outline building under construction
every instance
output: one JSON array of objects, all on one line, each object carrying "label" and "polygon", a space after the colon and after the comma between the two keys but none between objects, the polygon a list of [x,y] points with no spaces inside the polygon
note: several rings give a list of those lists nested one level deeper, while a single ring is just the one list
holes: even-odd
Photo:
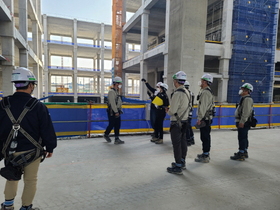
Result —
[{"label": "building under construction", "polygon": [[[146,78],[153,84],[157,81],[165,81],[172,88],[172,75],[177,71],[182,70],[186,72],[193,91],[197,94],[198,90],[197,82],[204,72],[211,73],[214,77],[213,89],[216,101],[234,103],[240,100],[237,92],[242,83],[249,82],[254,86],[253,98],[256,103],[267,103],[280,100],[280,74],[279,69],[280,55],[278,49],[278,30],[279,8],[278,0],[254,0],[250,1],[236,0],[198,0],[194,1],[168,0],[126,0],[126,11],[135,13],[133,17],[123,26],[123,34],[125,43],[136,43],[141,45],[140,55],[130,59],[126,59],[123,64],[123,71],[137,73]],[[145,99],[145,90],[142,86],[141,97]]]},{"label": "building under construction", "polygon": [[[113,26],[99,23],[41,15],[41,0],[18,1],[14,0],[0,0],[0,95],[8,95],[13,93],[13,87],[10,81],[11,72],[17,66],[24,66],[30,68],[35,74],[39,81],[38,88],[34,94],[38,98],[53,95],[48,100],[54,102],[81,102],[88,101],[103,102],[114,75],[123,76],[124,80],[123,92],[125,96],[147,99],[146,88],[139,80],[145,77],[152,86],[159,81],[165,81],[169,86],[169,94],[172,90],[172,75],[181,69],[186,72],[193,92],[197,94],[199,90],[197,83],[205,72],[210,73],[215,77],[212,87],[217,102],[236,103],[239,99],[237,92],[242,83],[249,82],[254,86],[253,98],[256,103],[266,103],[280,101],[280,59],[278,33],[279,5],[278,0],[253,0],[249,1],[235,0],[198,0],[194,1],[168,0],[113,0]],[[126,22],[126,12],[135,14]]]}]

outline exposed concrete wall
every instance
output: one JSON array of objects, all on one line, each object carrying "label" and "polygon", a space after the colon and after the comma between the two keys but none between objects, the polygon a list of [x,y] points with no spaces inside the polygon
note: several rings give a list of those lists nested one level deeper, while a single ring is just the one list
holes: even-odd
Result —
[{"label": "exposed concrete wall", "polygon": [[168,58],[168,65],[167,82],[169,86],[169,93],[172,91],[173,87],[172,75],[178,71],[182,70],[186,73],[191,86],[191,89],[196,95],[200,89],[197,84],[200,79],[204,71],[204,59],[205,43],[206,25],[207,5],[207,1],[203,0],[188,1],[176,0],[171,0],[170,3],[170,15],[169,38],[168,49],[169,47]]}]

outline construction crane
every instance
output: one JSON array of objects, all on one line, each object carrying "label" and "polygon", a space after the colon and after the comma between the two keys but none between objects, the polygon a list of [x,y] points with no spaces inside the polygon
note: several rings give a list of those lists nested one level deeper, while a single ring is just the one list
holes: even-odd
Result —
[{"label": "construction crane", "polygon": [[114,72],[112,72],[114,76],[117,76],[122,77],[122,49],[122,29],[125,22],[124,23],[123,16],[123,0],[112,0],[112,56]]}]

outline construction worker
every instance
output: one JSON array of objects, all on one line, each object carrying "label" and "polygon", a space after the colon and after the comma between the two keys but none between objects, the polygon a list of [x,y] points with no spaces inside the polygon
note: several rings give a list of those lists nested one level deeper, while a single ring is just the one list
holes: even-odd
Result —
[{"label": "construction worker", "polygon": [[197,99],[198,100],[197,115],[197,120],[196,127],[199,127],[200,131],[200,138],[202,142],[202,148],[203,152],[202,154],[198,154],[196,159],[195,157],[196,162],[208,163],[210,159],[210,155],[211,139],[211,126],[212,122],[214,105],[214,101],[212,91],[210,87],[213,82],[213,76],[209,74],[204,74],[201,78],[200,85],[201,89]]},{"label": "construction worker", "polygon": [[184,85],[185,87],[189,92],[191,96],[191,109],[189,113],[188,122],[188,127],[186,133],[187,142],[187,146],[190,146],[195,144],[194,138],[194,134],[192,128],[191,122],[192,120],[192,116],[194,101],[194,93],[190,91],[189,87],[190,85],[188,81],[185,81]]},{"label": "construction worker", "polygon": [[[160,84],[163,82],[158,82],[156,85],[156,89],[152,87],[151,86],[146,80],[147,79],[142,78],[141,81],[144,82],[149,91],[147,91],[147,93],[149,96],[152,102],[155,97],[160,91]],[[156,113],[156,108],[154,104],[152,103],[151,102],[150,109],[150,122],[153,129],[155,130]],[[153,137],[151,141],[152,141],[154,137],[154,133],[153,131],[152,137]]]},{"label": "construction worker", "polygon": [[248,121],[253,111],[253,100],[250,95],[253,90],[253,86],[249,83],[244,83],[240,88],[239,93],[238,93],[241,97],[240,101],[236,109],[235,114],[235,118],[236,126],[238,130],[238,136],[239,150],[236,154],[235,152],[233,157],[232,155],[229,159],[242,161],[246,158],[248,158],[248,144],[249,146],[248,139],[248,132],[250,128],[250,125]]},{"label": "construction worker", "polygon": [[166,113],[165,108],[169,106],[169,100],[166,92],[168,89],[168,85],[164,83],[160,83],[159,88],[160,91],[157,94],[152,103],[153,103],[156,108],[156,112],[155,127],[154,136],[151,142],[153,142],[156,144],[162,144],[163,142],[163,124]]},{"label": "construction worker", "polygon": [[31,95],[37,84],[37,80],[33,73],[27,68],[20,67],[13,71],[11,80],[14,84],[16,91],[13,95],[5,97],[1,100],[0,113],[0,149],[2,158],[5,159],[5,167],[1,169],[0,174],[7,179],[4,191],[5,200],[1,205],[1,210],[14,210],[14,200],[17,192],[18,184],[23,172],[24,186],[21,199],[22,199],[22,206],[19,210],[38,210],[38,208],[33,208],[32,205],[36,190],[38,169],[43,156],[48,158],[52,157],[53,151],[57,145],[57,139],[47,107]]},{"label": "construction worker", "polygon": [[171,167],[167,167],[167,172],[175,174],[182,174],[182,170],[186,168],[185,164],[186,164],[187,147],[186,136],[187,122],[191,106],[190,103],[190,96],[189,92],[185,89],[184,84],[187,79],[187,75],[182,70],[173,75],[173,83],[175,90],[171,95],[170,108],[166,108],[167,113],[170,115],[171,124],[170,122],[170,132],[173,148],[175,162],[171,163]]},{"label": "construction worker", "polygon": [[104,135],[104,137],[107,142],[111,142],[109,135],[112,129],[114,128],[115,140],[114,144],[124,144],[124,141],[120,140],[119,137],[119,132],[121,124],[122,104],[121,96],[118,93],[119,89],[121,89],[122,85],[122,78],[116,76],[113,80],[113,87],[109,90],[108,95],[108,101],[107,106],[108,104],[107,112],[108,116],[109,124],[106,129]]}]

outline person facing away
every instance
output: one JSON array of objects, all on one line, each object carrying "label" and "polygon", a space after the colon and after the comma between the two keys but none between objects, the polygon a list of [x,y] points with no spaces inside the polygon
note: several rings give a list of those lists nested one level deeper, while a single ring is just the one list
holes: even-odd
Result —
[{"label": "person facing away", "polygon": [[[156,113],[154,137],[152,138],[151,142],[153,142],[156,144],[162,144],[163,142],[163,125],[166,114],[165,108],[169,106],[169,100],[166,92],[168,89],[168,85],[164,83],[161,83],[159,86],[160,91],[156,94],[157,99],[154,99],[153,104],[155,105],[156,109]],[[155,102],[156,100],[159,102],[158,104]]]},{"label": "person facing away", "polygon": [[108,101],[107,106],[108,104],[107,113],[109,123],[104,133],[104,137],[106,141],[110,143],[111,142],[111,138],[109,137],[110,131],[114,128],[115,141],[114,144],[124,144],[124,141],[120,140],[119,135],[121,123],[122,106],[122,102],[121,97],[118,93],[119,89],[121,89],[122,85],[122,78],[116,76],[113,80],[113,87],[109,90],[108,95]]},{"label": "person facing away", "polygon": [[253,100],[250,95],[253,90],[253,86],[249,83],[244,83],[240,88],[239,93],[238,93],[241,97],[240,101],[236,109],[235,114],[235,120],[238,133],[238,137],[239,151],[229,158],[233,160],[244,161],[246,157],[247,159],[248,157],[248,148],[249,144],[248,137],[248,132],[250,128],[250,125],[248,121],[253,111]]},{"label": "person facing away", "polygon": [[48,158],[52,157],[53,151],[57,145],[57,140],[49,112],[46,106],[31,95],[37,84],[37,80],[33,73],[27,68],[20,67],[13,71],[11,80],[14,84],[16,91],[13,95],[5,97],[1,100],[0,113],[0,145],[1,157],[5,159],[5,165],[7,169],[14,168],[18,168],[20,171],[20,177],[16,180],[7,179],[4,191],[5,200],[1,205],[1,210],[14,210],[14,200],[17,193],[18,183],[21,178],[21,173],[23,173],[24,186],[21,199],[22,203],[20,210],[38,210],[38,208],[33,208],[33,200],[36,193],[37,177],[40,163],[44,157]]},{"label": "person facing away", "polygon": [[186,72],[180,71],[173,75],[173,83],[175,90],[171,96],[170,108],[166,108],[167,113],[170,115],[170,131],[171,139],[173,147],[173,151],[175,160],[176,161],[171,163],[171,167],[167,167],[167,172],[174,174],[182,174],[182,170],[186,169],[186,161],[185,161],[187,153],[187,146],[186,137],[187,123],[190,107],[191,109],[190,100],[190,96],[189,92],[185,89],[184,84],[187,78]]},{"label": "person facing away", "polygon": [[202,154],[198,154],[196,159],[195,157],[196,162],[208,163],[210,159],[211,138],[211,126],[212,122],[213,114],[214,101],[212,91],[210,87],[210,86],[213,82],[213,76],[209,74],[204,74],[201,78],[200,85],[201,89],[199,94],[198,97],[197,118],[197,124],[200,128],[200,136],[202,143],[202,148],[203,152]]},{"label": "person facing away", "polygon": [[[155,106],[152,102],[157,94],[160,92],[160,84],[163,82],[158,82],[156,85],[156,89],[151,86],[146,80],[147,79],[142,78],[141,81],[145,83],[145,84],[148,89],[147,93],[149,96],[151,100],[150,117],[150,122],[153,129],[154,131],[155,129],[156,112],[156,108]],[[152,135],[154,138],[154,133]]]},{"label": "person facing away", "polygon": [[184,85],[188,92],[190,93],[191,97],[191,108],[189,114],[188,120],[188,124],[186,134],[187,142],[187,146],[190,146],[195,144],[194,138],[194,134],[192,128],[191,122],[192,120],[192,116],[194,101],[194,95],[192,91],[190,91],[189,87],[190,85],[188,81],[185,81]]}]

